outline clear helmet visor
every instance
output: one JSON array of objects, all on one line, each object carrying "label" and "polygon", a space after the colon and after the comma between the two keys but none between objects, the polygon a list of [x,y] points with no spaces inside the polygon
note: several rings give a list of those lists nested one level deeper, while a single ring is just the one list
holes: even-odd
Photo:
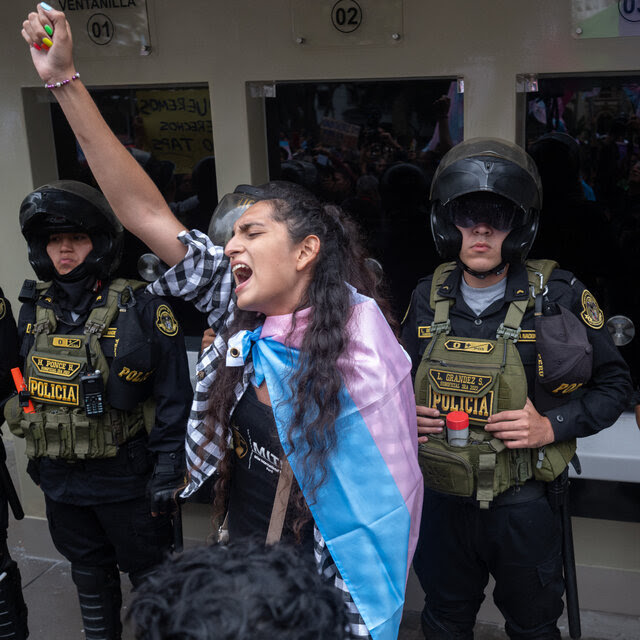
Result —
[{"label": "clear helmet visor", "polygon": [[209,224],[207,234],[215,245],[224,247],[231,237],[233,230],[233,226],[236,221],[246,210],[260,199],[258,196],[245,193],[231,193],[224,196],[217,205]]}]

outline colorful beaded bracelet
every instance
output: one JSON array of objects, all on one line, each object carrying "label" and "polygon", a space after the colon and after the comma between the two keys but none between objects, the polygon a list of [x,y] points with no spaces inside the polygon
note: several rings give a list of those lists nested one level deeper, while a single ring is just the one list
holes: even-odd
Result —
[{"label": "colorful beaded bracelet", "polygon": [[50,89],[59,88],[71,82],[72,81],[80,78],[80,74],[77,72],[69,78],[62,81],[57,82],[44,85],[46,89]]}]

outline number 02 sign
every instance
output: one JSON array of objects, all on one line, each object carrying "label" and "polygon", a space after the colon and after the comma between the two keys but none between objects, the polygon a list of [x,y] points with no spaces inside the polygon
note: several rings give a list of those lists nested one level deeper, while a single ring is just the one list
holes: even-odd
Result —
[{"label": "number 02 sign", "polygon": [[51,3],[65,12],[72,29],[74,37],[74,48],[83,55],[117,56],[148,55],[151,49],[146,0],[78,0],[56,0]]},{"label": "number 02 sign", "polygon": [[358,29],[362,22],[362,10],[359,4],[354,0],[339,0],[333,5],[331,16],[333,26],[339,31],[343,33],[350,33]]}]

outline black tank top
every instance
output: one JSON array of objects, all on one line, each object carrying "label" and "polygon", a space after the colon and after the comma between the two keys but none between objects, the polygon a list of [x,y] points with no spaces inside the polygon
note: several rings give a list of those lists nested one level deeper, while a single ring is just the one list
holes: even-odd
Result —
[{"label": "black tank top", "polygon": [[[231,540],[249,536],[262,540],[266,538],[282,462],[284,454],[280,443],[272,408],[258,400],[254,386],[250,384],[237,406],[231,418],[234,451],[230,484],[228,514],[229,535]],[[291,529],[292,511],[290,502],[281,539],[291,542],[298,543],[297,538]],[[311,551],[313,547],[313,520],[304,525],[300,543]]]}]

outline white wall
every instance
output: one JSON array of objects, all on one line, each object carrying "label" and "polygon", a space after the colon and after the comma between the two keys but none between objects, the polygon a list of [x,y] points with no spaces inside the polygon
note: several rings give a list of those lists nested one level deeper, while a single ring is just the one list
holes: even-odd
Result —
[{"label": "white wall", "polygon": [[[255,125],[256,105],[247,104],[245,85],[247,81],[458,76],[465,77],[465,136],[492,135],[515,139],[515,78],[518,73],[595,72],[633,70],[639,43],[633,38],[577,40],[571,36],[570,2],[511,0],[459,1],[405,0],[403,38],[397,46],[315,48],[293,43],[289,0],[180,0],[148,0],[154,52],[150,57],[78,57],[77,67],[87,85],[206,82],[210,85],[219,190],[223,194],[237,184],[266,178],[264,157],[250,157],[249,148],[260,148],[261,127]],[[34,186],[25,132],[21,88],[40,86],[19,33],[21,21],[33,4],[26,0],[4,2],[0,44],[0,149],[0,177],[3,197],[0,224],[4,246],[0,256],[0,282],[13,301],[28,265],[17,227],[17,208],[23,196]],[[30,160],[46,169],[36,172],[38,178],[54,169],[49,137],[44,131],[35,138],[43,146]],[[37,122],[46,131],[47,122]]]}]

